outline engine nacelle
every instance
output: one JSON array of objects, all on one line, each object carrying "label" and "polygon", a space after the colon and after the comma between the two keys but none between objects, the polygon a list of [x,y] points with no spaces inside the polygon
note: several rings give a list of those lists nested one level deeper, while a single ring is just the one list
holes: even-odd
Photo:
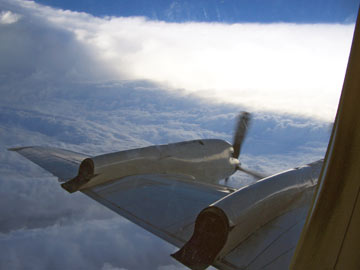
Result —
[{"label": "engine nacelle", "polygon": [[142,174],[161,174],[184,175],[197,180],[207,182],[214,183],[233,174],[239,161],[232,157],[233,150],[232,145],[222,140],[211,139],[207,140],[199,140],[176,143],[165,145],[152,146],[143,148],[124,151],[107,154],[85,159],[80,165],[78,175],[74,178],[61,185],[66,191],[72,192],[128,176]]},{"label": "engine nacelle", "polygon": [[309,202],[313,189],[316,184],[321,168],[323,162],[318,162],[287,171],[287,172],[266,178],[254,184],[239,190],[223,198],[201,211],[196,220],[195,225],[194,232],[190,240],[177,252],[171,255],[185,265],[192,269],[204,269],[236,248],[239,244],[265,224],[295,207],[299,207]]}]

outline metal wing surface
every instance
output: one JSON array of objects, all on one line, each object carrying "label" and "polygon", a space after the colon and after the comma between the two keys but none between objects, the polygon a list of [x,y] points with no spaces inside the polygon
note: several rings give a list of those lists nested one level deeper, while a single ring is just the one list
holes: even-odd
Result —
[{"label": "metal wing surface", "polygon": [[177,175],[134,175],[83,190],[82,192],[102,204],[140,226],[177,247],[181,247],[191,236],[193,232],[194,222],[199,212],[210,204],[227,195],[234,190],[222,186],[212,185],[196,182],[189,177]]},{"label": "metal wing surface", "polygon": [[[272,177],[271,186],[275,191],[261,195],[261,187],[269,181],[262,181],[250,188],[245,188],[236,192],[232,189],[226,187],[199,182],[191,176],[163,174],[148,174],[128,176],[81,190],[86,195],[168,242],[180,248],[184,246],[192,237],[199,213],[203,212],[216,202],[223,201],[231,196],[237,195],[243,202],[234,204],[235,209],[231,207],[222,209],[229,214],[243,208],[257,197],[261,203],[269,206],[263,207],[255,203],[252,211],[246,212],[237,225],[242,228],[242,224],[249,223],[252,232],[244,239],[228,239],[237,242],[236,246],[210,263],[220,269],[228,270],[241,269],[251,270],[258,269],[287,269],[305,219],[313,188],[306,189],[306,192],[299,189],[300,199],[290,203],[285,212],[274,213],[276,217],[259,226],[256,219],[268,216],[266,212],[290,202],[281,199],[272,200],[272,195],[276,196],[281,188],[276,181],[281,177],[286,177],[283,197],[293,189],[287,190],[287,185],[293,186],[304,177],[309,178],[308,182],[317,175],[312,169],[319,169],[321,164],[290,171],[297,177],[288,177],[287,173]],[[49,147],[24,147],[9,149],[19,153],[63,180],[69,179],[77,175],[80,163],[88,156],[70,151]],[[254,194],[248,198],[246,194],[250,189]],[[236,228],[235,227],[229,233],[229,237]],[[252,219],[254,215],[259,218]],[[243,196],[247,200],[242,200]]]},{"label": "metal wing surface", "polygon": [[189,241],[178,251],[171,255],[176,259],[193,270],[203,270],[212,265],[223,270],[233,270],[288,269],[289,264],[301,232],[316,184],[316,180],[322,166],[322,160],[278,174],[261,180],[254,184],[238,190],[203,209],[195,221],[194,232]]},{"label": "metal wing surface", "polygon": [[223,258],[214,264],[220,269],[229,269],[233,270],[237,269],[248,270],[269,270],[288,269],[290,262],[295,250],[302,229],[305,222],[308,209],[308,206],[296,208],[280,216],[259,229]]},{"label": "metal wing surface", "polygon": [[[270,220],[251,234],[234,249],[223,257],[216,265],[221,269],[236,269],[257,270],[264,269],[269,270],[288,269],[303,227],[305,222],[315,188],[315,183],[322,166],[321,160],[298,169],[291,170],[287,173],[294,173],[287,179],[290,185],[283,188],[284,194],[289,193],[293,200],[287,201],[280,197],[278,201],[273,201],[269,200],[266,204],[267,212],[271,211],[271,208],[276,208],[276,204],[282,205],[286,205],[287,209],[286,211],[275,214],[275,218]],[[299,180],[307,184],[311,182],[314,183],[302,189],[298,186]],[[292,184],[297,191],[290,193]],[[282,190],[279,184],[277,187],[278,191]],[[266,196],[262,200],[267,201]],[[276,186],[275,181],[272,185]],[[258,213],[260,216],[265,214]],[[263,183],[259,182],[259,186]],[[255,228],[258,225],[254,224]],[[306,179],[305,181],[300,179]]]},{"label": "metal wing surface", "polygon": [[28,147],[10,148],[9,151],[15,151],[56,176],[62,181],[65,181],[74,177],[77,175],[79,166],[82,161],[89,156],[80,153],[52,147],[32,146]]},{"label": "metal wing surface", "polygon": [[[81,190],[85,194],[119,214],[165,240],[179,247],[183,245],[190,237],[193,231],[194,222],[198,213],[210,204],[231,193],[234,189],[221,186],[203,183],[195,181],[193,177],[189,176],[173,175],[137,175],[129,176],[89,188]],[[78,174],[79,165],[88,156],[83,154],[57,148],[49,147],[32,146],[28,147],[11,148],[9,150],[18,152],[20,154],[56,176],[63,181],[73,178]]]}]

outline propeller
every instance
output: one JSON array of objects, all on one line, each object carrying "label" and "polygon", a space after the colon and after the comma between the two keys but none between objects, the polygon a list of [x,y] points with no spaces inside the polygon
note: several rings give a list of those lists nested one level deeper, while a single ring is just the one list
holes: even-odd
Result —
[{"label": "propeller", "polygon": [[251,121],[250,113],[244,111],[239,115],[233,140],[233,149],[234,147],[233,158],[234,158],[238,159],[241,149],[243,142],[247,134],[248,129]]},{"label": "propeller", "polygon": [[[249,128],[251,123],[251,117],[250,113],[244,111],[239,114],[236,126],[236,128],[233,140],[233,146],[234,150],[233,154],[233,158],[239,159],[240,154],[242,146],[243,143],[245,139]],[[240,162],[239,164],[236,168],[236,170],[238,170],[250,175],[255,178],[259,179],[266,177],[260,173],[249,170],[242,167]],[[228,179],[228,178],[224,179],[227,183]]]},{"label": "propeller", "polygon": [[256,179],[258,180],[266,177],[266,176],[257,172],[255,172],[251,170],[245,169],[239,165],[238,167],[237,165],[237,170],[241,171],[252,176]]}]

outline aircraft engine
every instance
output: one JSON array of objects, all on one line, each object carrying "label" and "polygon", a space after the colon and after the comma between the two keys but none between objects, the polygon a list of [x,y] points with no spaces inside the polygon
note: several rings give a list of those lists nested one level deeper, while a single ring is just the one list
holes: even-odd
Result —
[{"label": "aircraft engine", "polygon": [[124,177],[133,175],[148,174],[181,175],[190,179],[207,182],[214,183],[231,175],[236,171],[239,163],[237,159],[232,157],[233,147],[226,141],[214,139],[207,139],[203,140],[196,140],[164,145],[160,145],[111,153],[97,156],[85,159],[81,163],[76,177],[62,184],[63,188],[70,192],[74,192],[80,189],[86,188]]},{"label": "aircraft engine", "polygon": [[[196,220],[193,234],[189,241],[177,252],[171,255],[176,259],[192,269],[205,269],[216,261],[230,252],[249,236],[254,233],[262,226],[295,207],[305,205],[311,198],[322,165],[322,161],[317,164],[311,164],[298,168],[290,170],[285,173],[266,178],[254,184],[239,190],[219,200],[201,211]],[[302,169],[303,173],[295,172]]]}]

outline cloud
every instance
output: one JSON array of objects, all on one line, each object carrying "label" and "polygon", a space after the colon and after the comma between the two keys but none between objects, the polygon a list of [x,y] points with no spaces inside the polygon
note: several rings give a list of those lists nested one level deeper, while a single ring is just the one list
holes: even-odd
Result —
[{"label": "cloud", "polygon": [[1,12],[0,13],[0,24],[12,24],[17,22],[21,17],[21,15],[14,13],[10,11],[3,11]]},{"label": "cloud", "polygon": [[[78,269],[111,269],[110,267],[117,269],[152,269],[156,270],[157,266],[168,265],[179,265],[168,256],[163,256],[172,252],[173,248],[168,244],[160,240],[154,238],[148,233],[144,233],[139,228],[120,218],[116,218],[105,220],[97,220],[78,222],[69,226],[54,226],[38,229],[18,230],[5,235],[0,233],[0,245],[2,252],[0,255],[0,268],[3,269]],[[155,246],[157,252],[148,252]]]},{"label": "cloud", "polygon": [[[246,106],[253,111],[271,111],[309,116],[327,120],[333,119],[343,81],[354,25],[326,24],[232,24],[210,23],[169,23],[158,21],[151,21],[141,17],[96,17],[83,13],[60,10],[40,5],[30,1],[17,0],[13,6],[15,11],[42,22],[46,22],[47,27],[68,36],[66,49],[76,47],[76,52],[85,51],[83,59],[88,59],[87,64],[80,66],[76,63],[66,74],[75,76],[85,70],[91,74],[88,79],[92,78],[134,80],[148,80],[153,81],[172,91],[182,91],[200,96],[211,102],[226,102]],[[63,60],[62,55],[55,62],[61,67],[64,61],[74,62],[72,58]],[[32,75],[44,77],[44,69]],[[59,40],[60,44],[65,40]]]},{"label": "cloud", "polygon": [[[283,98],[294,96],[294,92],[266,92],[272,84],[270,79],[279,79],[279,87],[299,85],[282,81],[281,69],[268,63],[264,67],[256,61],[257,53],[251,52],[254,47],[263,58],[281,62],[280,50],[289,57],[287,65],[292,66],[293,55],[283,43],[282,34],[287,32],[305,55],[312,57],[311,49],[305,46],[312,34],[320,47],[322,40],[332,43],[331,34],[339,39],[329,49],[317,51],[318,55],[335,55],[329,68],[340,68],[342,59],[332,48],[343,49],[342,40],[346,39],[352,26],[342,25],[255,25],[239,24],[235,25],[190,23],[177,24],[149,21],[143,18],[97,18],[87,14],[54,9],[31,2],[14,0],[0,2],[0,8],[22,16],[16,23],[0,26],[0,77],[2,82],[0,86],[0,250],[0,269],[62,269],[75,267],[85,269],[185,269],[168,256],[176,249],[132,224],[79,193],[69,194],[62,190],[54,177],[15,153],[5,151],[8,147],[30,145],[50,145],[93,155],[156,144],[201,138],[216,138],[232,140],[235,117],[240,110],[249,109],[254,112],[253,123],[241,155],[241,162],[248,168],[266,173],[273,173],[318,159],[324,155],[328,138],[328,123],[311,118],[279,113],[271,104],[284,102]],[[224,89],[224,95],[231,94],[231,79],[239,83],[241,100],[231,104],[218,103],[210,95],[216,96]],[[254,180],[250,177],[237,173],[228,182],[237,188]],[[274,56],[268,56],[269,52],[260,44],[268,39],[266,31],[272,32]],[[287,113],[294,113],[301,108],[301,98],[296,98],[298,104]],[[318,113],[324,113],[327,104],[318,103]],[[245,89],[251,81],[262,89]],[[249,70],[258,71],[259,75],[247,77]],[[302,33],[303,40],[291,35],[297,31]],[[239,56],[243,61],[230,61],[231,54],[236,60]],[[238,45],[247,46],[247,50],[238,50]],[[260,105],[254,105],[258,97]],[[310,112],[304,107],[304,114]],[[265,76],[262,82],[259,76]],[[301,79],[306,79],[306,72]]]},{"label": "cloud", "polygon": [[102,270],[128,270],[124,268],[120,268],[112,266],[110,263],[104,263],[104,264],[101,269]]}]

